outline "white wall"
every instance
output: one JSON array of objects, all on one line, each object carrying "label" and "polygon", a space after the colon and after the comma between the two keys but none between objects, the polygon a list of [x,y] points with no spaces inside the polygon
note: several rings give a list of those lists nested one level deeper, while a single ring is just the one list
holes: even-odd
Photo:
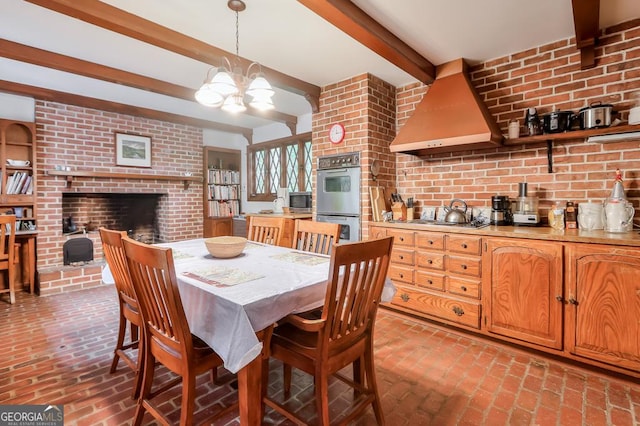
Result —
[{"label": "white wall", "polygon": [[0,92],[0,118],[29,122],[35,122],[35,101],[33,98],[9,94]]},{"label": "white wall", "polygon": [[[205,146],[212,146],[224,148],[240,150],[242,159],[241,164],[242,193],[241,198],[241,208],[244,213],[255,213],[264,209],[273,209],[273,202],[248,202],[247,197],[247,151],[248,141],[241,135],[229,133],[208,129],[203,129],[203,142]],[[291,136],[291,132],[287,126],[281,123],[276,123],[254,129],[253,140],[253,145]],[[299,117],[296,130],[297,134],[305,133],[311,131],[311,113]]]}]

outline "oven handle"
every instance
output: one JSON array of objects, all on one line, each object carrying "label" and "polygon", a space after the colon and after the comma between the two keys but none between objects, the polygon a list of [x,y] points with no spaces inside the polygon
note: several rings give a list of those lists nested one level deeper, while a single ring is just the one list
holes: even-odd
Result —
[{"label": "oven handle", "polygon": [[320,170],[324,173],[346,173],[347,171],[346,167],[345,169],[336,169],[324,170]]}]

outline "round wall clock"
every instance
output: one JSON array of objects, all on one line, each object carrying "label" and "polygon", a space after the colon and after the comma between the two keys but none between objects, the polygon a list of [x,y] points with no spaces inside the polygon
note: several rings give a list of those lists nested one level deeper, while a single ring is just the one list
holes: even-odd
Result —
[{"label": "round wall clock", "polygon": [[336,144],[341,143],[344,139],[346,131],[343,125],[339,123],[336,123],[331,126],[329,130],[329,139],[331,143]]}]

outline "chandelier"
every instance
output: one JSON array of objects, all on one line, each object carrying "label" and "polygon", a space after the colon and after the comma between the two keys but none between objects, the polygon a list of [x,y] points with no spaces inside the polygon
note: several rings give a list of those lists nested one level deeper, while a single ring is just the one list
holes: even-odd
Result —
[{"label": "chandelier", "polygon": [[[239,113],[247,110],[244,101],[245,95],[251,97],[249,104],[254,108],[263,111],[275,109],[271,98],[274,94],[272,87],[266,79],[258,63],[252,62],[248,67],[246,73],[243,73],[239,52],[239,24],[238,13],[246,8],[244,1],[240,0],[229,0],[227,6],[236,13],[236,53],[233,66],[227,57],[223,57],[224,63],[219,67],[211,67],[208,71],[203,84],[195,94],[196,102],[209,107],[219,107],[226,112]],[[250,71],[256,67],[258,71],[252,75]]]}]

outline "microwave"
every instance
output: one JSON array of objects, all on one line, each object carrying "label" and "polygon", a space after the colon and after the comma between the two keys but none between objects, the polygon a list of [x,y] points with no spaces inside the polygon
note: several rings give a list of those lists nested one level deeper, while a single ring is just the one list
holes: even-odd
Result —
[{"label": "microwave", "polygon": [[293,209],[312,209],[312,197],[311,192],[291,192],[289,195],[289,207]]}]

